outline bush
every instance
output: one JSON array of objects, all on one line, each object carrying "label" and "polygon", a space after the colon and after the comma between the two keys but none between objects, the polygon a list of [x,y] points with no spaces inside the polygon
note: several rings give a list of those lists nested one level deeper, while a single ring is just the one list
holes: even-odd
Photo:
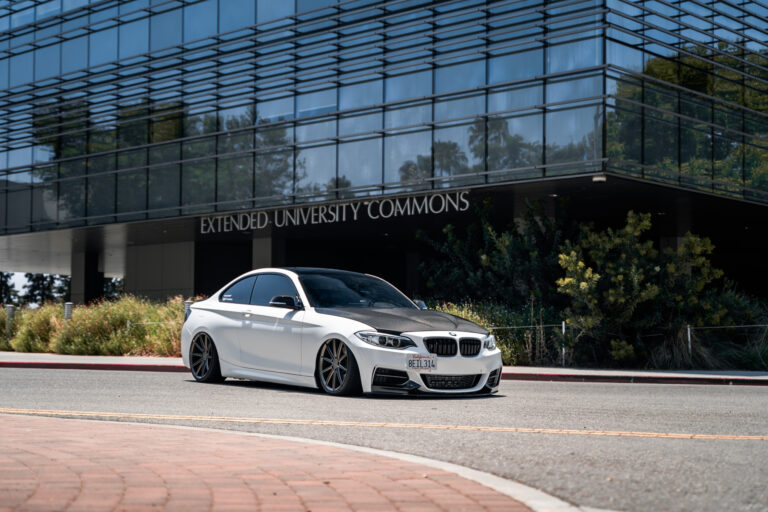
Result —
[{"label": "bush", "polygon": [[16,313],[23,312],[16,320],[16,332],[10,343],[13,350],[20,352],[49,352],[52,335],[63,320],[63,309],[61,305],[53,304],[46,304],[34,310],[20,310]]},{"label": "bush", "polygon": [[523,216],[510,223],[504,230],[498,230],[490,221],[492,206],[490,200],[485,199],[476,209],[477,220],[460,231],[448,224],[443,230],[441,238],[433,240],[423,234],[419,235],[432,249],[434,256],[421,265],[422,274],[426,276],[426,285],[434,299],[467,302],[481,298],[503,304],[513,309],[526,308],[532,301],[552,307],[565,306],[564,297],[557,292],[554,282],[562,272],[557,263],[560,246],[565,238],[577,230],[574,224],[564,220],[558,220],[544,214],[542,203],[529,203]]},{"label": "bush", "polygon": [[6,326],[7,324],[7,315],[4,307],[0,306],[0,350],[7,351],[13,350],[10,342],[15,334],[21,321],[23,321],[24,312],[20,309],[16,310],[13,323],[11,327],[11,335],[10,340],[7,336]]},{"label": "bush", "polygon": [[[710,260],[714,247],[709,240],[689,233],[683,236],[677,248],[658,250],[646,235],[651,227],[650,214],[637,214],[629,211],[625,227],[615,230],[594,231],[590,226],[583,226],[578,241],[565,243],[558,260],[566,275],[557,280],[558,290],[571,298],[565,313],[568,324],[576,330],[574,345],[577,361],[588,364],[631,366],[648,366],[660,368],[715,368],[740,365],[734,347],[747,347],[722,338],[723,331],[698,331],[689,351],[686,326],[724,327],[765,321],[768,316],[760,303],[737,292],[721,281],[722,271],[713,267]],[[759,361],[763,345],[750,343],[750,350],[757,356],[746,359]]]},{"label": "bush", "polygon": [[51,347],[54,352],[68,354],[111,355],[149,355],[176,356],[180,355],[180,331],[183,320],[183,301],[179,296],[164,304],[156,305],[146,300],[130,296],[125,296],[116,301],[104,301],[88,306],[79,306],[74,308],[71,321],[63,322],[54,334]]},{"label": "bush", "polygon": [[[454,315],[476,323],[488,329],[494,334],[505,365],[552,364],[558,360],[562,339],[559,328],[545,327],[557,322],[552,319],[552,312],[531,304],[516,311],[511,310],[503,304],[492,302],[463,303],[433,302],[429,303],[431,309]],[[512,327],[534,326],[530,329],[494,329],[498,327]]]}]

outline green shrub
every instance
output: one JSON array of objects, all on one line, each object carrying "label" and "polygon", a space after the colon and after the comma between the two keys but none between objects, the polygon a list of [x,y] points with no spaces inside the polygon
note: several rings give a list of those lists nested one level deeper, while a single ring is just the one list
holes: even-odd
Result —
[{"label": "green shrub", "polygon": [[12,323],[10,340],[7,336],[6,326],[7,324],[7,315],[4,307],[0,306],[0,350],[7,351],[13,350],[10,342],[13,338],[21,322],[23,321],[24,311],[20,309],[15,310],[13,325]]},{"label": "green shrub", "polygon": [[0,308],[0,351],[6,351],[13,350],[6,335],[6,321],[7,317],[4,308]]},{"label": "green shrub", "polygon": [[[514,311],[502,304],[494,302],[472,302],[456,303],[431,301],[429,308],[454,315],[476,323],[490,330],[494,335],[502,355],[503,364],[508,365],[553,364],[558,360],[562,339],[559,328],[546,327],[555,323],[552,312],[539,308],[532,304],[518,310]],[[529,329],[519,327],[534,326]]]},{"label": "green shrub", "polygon": [[476,220],[460,230],[449,224],[442,231],[442,236],[432,239],[420,232],[420,237],[432,249],[433,255],[425,260],[420,267],[431,297],[441,300],[467,302],[480,299],[493,301],[513,309],[526,308],[533,301],[553,307],[564,307],[566,301],[553,284],[562,273],[558,263],[559,248],[565,238],[577,232],[577,227],[566,215],[555,218],[545,215],[543,203],[529,203],[523,216],[510,221],[507,225],[495,226],[491,223],[492,207],[491,201],[486,199],[476,207]]},{"label": "green shrub", "polygon": [[[568,323],[576,332],[574,343],[577,361],[586,364],[634,366],[647,366],[659,368],[717,368],[741,366],[738,360],[760,361],[761,343],[733,342],[732,332],[712,330],[695,332],[689,351],[686,326],[724,327],[765,322],[768,318],[761,303],[737,292],[721,280],[724,272],[713,267],[710,260],[714,247],[710,240],[688,233],[682,237],[676,248],[657,249],[647,235],[651,227],[651,216],[629,211],[624,228],[598,231],[584,225],[576,242],[566,241],[558,259],[566,275],[557,280],[558,290],[570,298],[570,304],[565,313]],[[740,348],[751,351],[753,356],[738,355]]]},{"label": "green shrub", "polygon": [[16,332],[10,343],[13,350],[20,352],[50,352],[50,344],[53,334],[63,320],[63,306],[59,304],[46,304],[36,309],[19,310],[20,316],[16,322]]},{"label": "green shrub", "polygon": [[[149,355],[178,356],[180,352],[180,331],[183,320],[183,300],[178,297],[164,304],[156,305],[149,301],[131,296],[125,296],[116,301],[104,301],[87,306],[78,306],[74,308],[71,321],[63,322],[53,337],[52,348],[54,352],[69,354],[114,355]],[[161,322],[173,322],[167,324]]]},{"label": "green shrub", "polygon": [[184,299],[180,296],[176,296],[161,304],[152,306],[147,317],[154,323],[148,324],[146,331],[146,343],[144,347],[148,354],[160,356],[177,357],[181,356],[180,345],[181,330],[184,320]]},{"label": "green shrub", "polygon": [[[5,308],[0,305],[0,350],[14,350],[11,346],[11,341],[8,337],[5,328],[8,317],[5,312]],[[13,338],[13,336],[10,337]]]}]

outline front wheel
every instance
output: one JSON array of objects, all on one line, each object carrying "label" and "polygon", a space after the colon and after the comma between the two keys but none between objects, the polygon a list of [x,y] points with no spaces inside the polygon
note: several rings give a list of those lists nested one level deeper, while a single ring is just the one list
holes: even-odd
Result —
[{"label": "front wheel", "polygon": [[326,342],[322,347],[318,355],[317,363],[318,381],[322,390],[329,394],[336,395],[346,395],[360,392],[360,384],[359,371],[354,356],[351,351],[341,340],[334,339]]},{"label": "front wheel", "polygon": [[217,351],[212,339],[207,333],[199,333],[193,338],[190,349],[190,368],[194,378],[199,382],[213,383],[218,382],[222,382],[224,379],[221,374]]}]

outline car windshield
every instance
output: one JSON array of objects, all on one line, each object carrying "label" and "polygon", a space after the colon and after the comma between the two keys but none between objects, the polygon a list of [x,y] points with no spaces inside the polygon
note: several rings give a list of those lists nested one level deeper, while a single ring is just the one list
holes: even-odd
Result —
[{"label": "car windshield", "polygon": [[310,301],[312,306],[323,308],[405,308],[416,309],[415,305],[397,289],[380,279],[368,275],[342,272],[324,273],[300,273],[300,281]]}]

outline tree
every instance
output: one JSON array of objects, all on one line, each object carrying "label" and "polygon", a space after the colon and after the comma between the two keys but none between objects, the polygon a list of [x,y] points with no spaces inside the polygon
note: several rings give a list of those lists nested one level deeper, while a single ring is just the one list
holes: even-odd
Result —
[{"label": "tree", "polygon": [[416,161],[410,160],[407,161],[402,164],[398,171],[401,182],[412,182],[430,178],[432,174],[431,169],[431,159],[429,155],[417,155]]},{"label": "tree", "polygon": [[56,275],[55,280],[54,290],[54,295],[59,299],[65,302],[71,301],[71,277],[64,275]]},{"label": "tree", "polygon": [[452,141],[436,141],[433,146],[433,156],[436,176],[454,176],[468,173],[470,170],[468,164],[468,158],[457,142]]},{"label": "tree", "polygon": [[724,273],[711,265],[710,258],[715,246],[707,239],[687,233],[676,248],[659,251],[647,236],[651,226],[651,215],[629,211],[624,228],[598,231],[583,225],[577,242],[566,241],[559,256],[559,263],[566,275],[557,280],[558,291],[570,297],[570,305],[565,309],[566,321],[576,332],[574,348],[582,357],[597,363],[629,364],[647,361],[659,343],[678,338],[685,325],[732,325],[735,319],[729,316],[723,301],[721,288],[714,284]]},{"label": "tree", "polygon": [[120,278],[104,278],[104,297],[107,299],[117,299],[124,291],[124,279]]},{"label": "tree", "polygon": [[56,297],[54,294],[55,275],[49,274],[39,274],[25,273],[25,277],[28,283],[24,285],[24,293],[22,296],[22,301],[27,304],[36,304],[41,305],[47,302],[55,301]]},{"label": "tree", "polygon": [[4,272],[0,271],[0,305],[11,304],[15,303],[18,299],[18,293],[12,280],[13,276],[13,272]]},{"label": "tree", "polygon": [[576,230],[563,216],[559,219],[544,215],[541,204],[531,203],[523,216],[505,230],[498,229],[491,222],[491,204],[487,199],[477,207],[477,220],[460,231],[450,224],[444,228],[442,238],[433,241],[422,234],[436,255],[422,264],[423,274],[428,276],[426,284],[434,298],[453,301],[485,299],[498,301],[513,309],[526,306],[533,300],[540,305],[553,306],[563,303],[562,297],[554,289],[552,284],[561,273],[557,259],[561,242]]}]

